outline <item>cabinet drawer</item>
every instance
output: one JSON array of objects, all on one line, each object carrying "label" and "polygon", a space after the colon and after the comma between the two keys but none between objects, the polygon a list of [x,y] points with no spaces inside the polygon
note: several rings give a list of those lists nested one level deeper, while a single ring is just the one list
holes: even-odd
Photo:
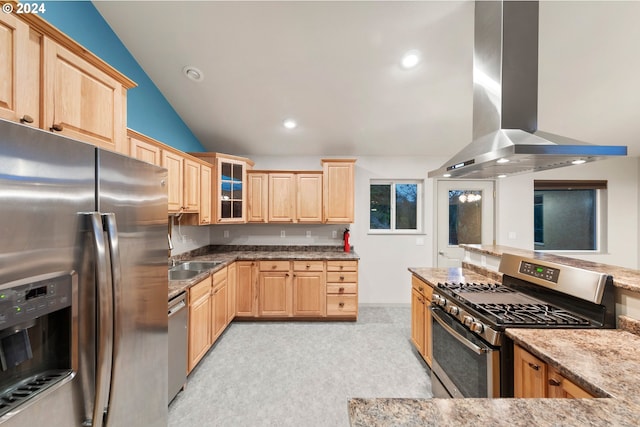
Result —
[{"label": "cabinet drawer", "polygon": [[357,294],[357,283],[349,283],[337,284],[333,283],[331,284],[327,284],[327,294]]},{"label": "cabinet drawer", "polygon": [[213,274],[212,279],[213,280],[212,285],[214,287],[223,281],[226,280],[227,276],[227,267],[226,267],[222,269]]},{"label": "cabinet drawer", "polygon": [[327,261],[327,271],[357,271],[358,263],[357,261],[336,260]]},{"label": "cabinet drawer", "polygon": [[301,261],[293,261],[293,267],[294,271],[313,271],[317,272],[320,271],[324,271],[324,261],[305,261],[299,260]]},{"label": "cabinet drawer", "polygon": [[357,311],[357,296],[353,295],[327,295],[327,316],[338,315],[355,315]]},{"label": "cabinet drawer", "polygon": [[327,283],[341,283],[346,282],[357,283],[358,277],[358,272],[327,272]]},{"label": "cabinet drawer", "polygon": [[290,267],[290,261],[259,261],[259,271],[289,271]]},{"label": "cabinet drawer", "polygon": [[412,276],[412,285],[413,289],[414,289],[420,293],[429,300],[431,300],[433,289],[431,286],[418,278],[414,276]]},{"label": "cabinet drawer", "polygon": [[208,278],[204,280],[193,286],[189,290],[189,304],[192,304],[203,296],[208,294],[210,292],[211,284],[211,280],[212,279]]}]

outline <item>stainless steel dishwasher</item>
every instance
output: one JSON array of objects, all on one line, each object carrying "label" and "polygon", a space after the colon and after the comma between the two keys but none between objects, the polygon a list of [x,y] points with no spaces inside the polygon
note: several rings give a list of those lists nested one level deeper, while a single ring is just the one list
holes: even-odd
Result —
[{"label": "stainless steel dishwasher", "polygon": [[186,301],[186,293],[184,292],[168,301],[168,349],[169,355],[168,390],[168,402],[170,403],[173,399],[184,386],[186,382],[187,366],[187,357],[188,335],[187,327],[188,313]]}]

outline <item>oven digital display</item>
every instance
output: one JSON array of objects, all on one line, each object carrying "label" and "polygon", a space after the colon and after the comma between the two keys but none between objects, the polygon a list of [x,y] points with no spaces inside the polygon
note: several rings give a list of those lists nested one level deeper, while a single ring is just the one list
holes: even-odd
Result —
[{"label": "oven digital display", "polygon": [[545,280],[550,282],[557,283],[559,275],[560,270],[555,268],[539,265],[523,261],[520,265],[519,272],[526,275]]},{"label": "oven digital display", "polygon": [[35,288],[33,288],[27,291],[25,296],[25,300],[29,300],[38,297],[47,295],[47,285],[46,285]]}]

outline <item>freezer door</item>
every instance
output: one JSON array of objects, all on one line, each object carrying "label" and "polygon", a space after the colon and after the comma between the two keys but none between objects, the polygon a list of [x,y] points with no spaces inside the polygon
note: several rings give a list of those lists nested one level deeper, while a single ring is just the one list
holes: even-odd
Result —
[{"label": "freezer door", "polygon": [[[15,123],[0,120],[0,287],[5,288],[10,282],[21,281],[30,282],[29,278],[70,275],[78,277],[78,286],[73,287],[73,297],[86,298],[86,293],[81,288],[82,284],[93,284],[91,256],[85,257],[84,217],[78,213],[95,210],[95,147]],[[92,318],[79,321],[76,315],[80,311],[73,307],[71,323],[72,333],[71,344],[67,350],[71,367],[75,372],[73,377],[43,392],[0,419],[1,426],[45,425],[52,426],[79,426],[86,419],[85,391],[92,386],[92,378],[80,374],[79,370],[91,371],[92,365],[81,360],[81,354],[90,355],[79,350],[77,334],[84,333],[89,339],[96,331],[87,329],[93,326]],[[42,356],[32,340],[33,359],[0,373],[0,388],[4,389],[30,371],[34,373],[52,363],[44,358],[41,366],[36,366],[36,360]],[[43,332],[31,338],[42,342],[41,350],[55,343],[45,341],[49,334]],[[51,331],[62,326],[60,322],[47,326],[42,322],[43,330]],[[35,329],[26,324],[28,330]]]},{"label": "freezer door", "polygon": [[166,170],[147,163],[106,151],[98,150],[98,209],[103,214],[114,213],[116,234],[109,239],[115,244],[110,255],[114,269],[112,276],[114,308],[112,378],[106,423],[107,427],[130,425],[154,427],[167,425],[168,361],[168,326],[167,311],[168,289],[167,266],[168,245],[167,240],[168,214],[167,209]]}]

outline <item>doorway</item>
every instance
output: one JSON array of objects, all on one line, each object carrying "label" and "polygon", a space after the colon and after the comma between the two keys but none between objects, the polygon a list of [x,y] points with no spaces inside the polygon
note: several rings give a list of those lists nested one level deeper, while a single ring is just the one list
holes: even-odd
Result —
[{"label": "doorway", "polygon": [[437,214],[436,218],[437,242],[437,267],[460,267],[464,256],[464,249],[460,248],[459,244],[494,244],[494,181],[473,181],[439,180],[437,184]]}]

